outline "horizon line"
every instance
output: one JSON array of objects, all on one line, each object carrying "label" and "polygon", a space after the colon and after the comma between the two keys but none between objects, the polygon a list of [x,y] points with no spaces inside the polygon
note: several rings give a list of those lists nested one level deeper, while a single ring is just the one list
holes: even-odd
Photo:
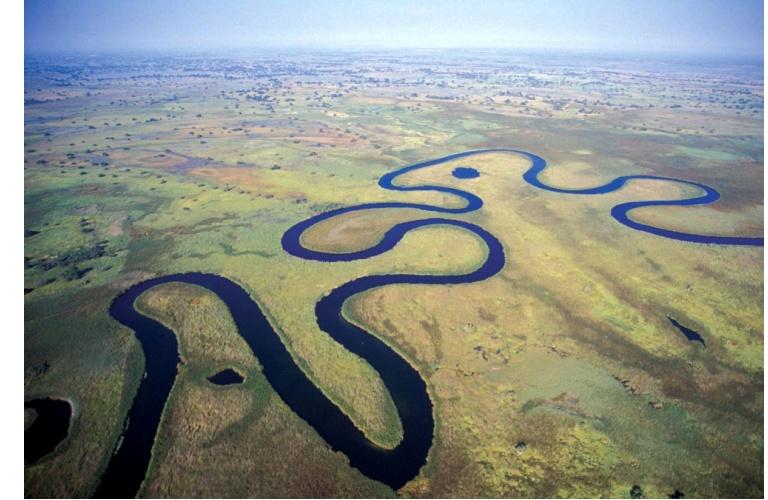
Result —
[{"label": "horizon line", "polygon": [[195,46],[103,48],[24,48],[24,59],[29,56],[66,55],[66,56],[144,54],[176,54],[181,55],[212,54],[221,55],[225,52],[239,53],[272,51],[277,52],[385,52],[428,51],[441,52],[448,51],[487,52],[497,51],[504,52],[517,52],[521,54],[534,53],[566,53],[582,55],[602,55],[613,56],[618,55],[707,58],[726,59],[750,59],[764,61],[763,51],[753,53],[718,51],[701,51],[665,49],[636,49],[569,47],[535,46],[384,46],[372,45],[368,46],[336,45],[309,45],[271,44],[269,45],[242,45],[201,47]]}]

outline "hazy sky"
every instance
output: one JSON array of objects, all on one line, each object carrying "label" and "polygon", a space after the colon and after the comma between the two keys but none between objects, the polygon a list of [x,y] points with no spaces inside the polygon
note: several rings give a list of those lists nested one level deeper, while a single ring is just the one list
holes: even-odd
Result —
[{"label": "hazy sky", "polygon": [[763,0],[453,0],[437,1],[371,0],[288,1],[232,0],[25,0],[25,48],[29,51],[103,51],[147,49],[200,50],[226,48],[298,47],[391,48],[412,47],[565,48],[594,51],[631,51],[763,56]]}]

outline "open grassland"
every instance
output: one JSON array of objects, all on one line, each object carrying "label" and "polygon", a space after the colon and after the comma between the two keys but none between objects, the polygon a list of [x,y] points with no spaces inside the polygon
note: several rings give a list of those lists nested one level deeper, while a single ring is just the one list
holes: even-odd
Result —
[{"label": "open grassland", "polygon": [[[503,181],[517,178],[528,167],[524,160],[499,154],[465,160],[482,173],[479,179],[464,182],[485,200],[487,209],[467,216],[502,238],[509,262],[502,273],[484,282],[450,287],[408,286],[383,288],[355,297],[348,310],[351,316],[406,352],[428,378],[440,418],[432,465],[408,489],[429,496],[488,494],[502,496],[623,496],[635,484],[643,483],[650,496],[665,496],[670,485],[696,495],[719,488],[724,476],[751,480],[742,471],[760,469],[762,403],[753,396],[762,372],[762,277],[743,270],[761,268],[763,251],[690,245],[626,232],[618,224],[601,226],[588,222],[609,213],[610,206],[626,200],[649,198],[648,194],[631,186],[616,195],[576,199],[535,190],[521,197],[519,183]],[[687,342],[666,319],[671,315],[709,338],[707,348]],[[447,164],[419,175],[418,182],[440,181],[456,165]],[[759,488],[759,480],[754,478],[741,488]],[[670,469],[669,462],[681,464],[685,471]],[[745,448],[755,450],[750,459],[743,455]],[[519,442],[527,446],[519,454],[514,448]],[[557,220],[558,233],[546,226]],[[738,426],[747,434],[731,435]],[[718,464],[711,462],[716,447]]]},{"label": "open grassland", "polygon": [[[90,496],[104,470],[143,372],[143,356],[134,335],[109,317],[108,305],[121,290],[148,277],[187,271],[215,272],[241,284],[265,310],[297,363],[370,439],[384,447],[395,446],[403,432],[392,402],[375,371],[317,329],[313,307],[326,292],[358,276],[387,273],[454,274],[472,270],[486,258],[483,242],[455,228],[437,226],[410,232],[392,252],[346,264],[305,261],[286,255],[279,243],[284,230],[315,213],[358,203],[393,201],[460,206],[461,200],[439,194],[385,191],[375,183],[382,174],[410,163],[479,147],[512,147],[533,151],[551,162],[542,179],[553,185],[576,188],[598,185],[620,175],[649,174],[688,179],[716,187],[723,199],[707,208],[640,208],[631,217],[667,228],[709,234],[756,236],[763,232],[762,86],[745,68],[717,71],[707,68],[681,79],[666,79],[664,72],[519,65],[493,72],[493,62],[461,60],[470,77],[448,65],[414,78],[412,63],[364,59],[323,64],[309,56],[295,66],[272,68],[280,77],[218,67],[217,60],[161,61],[121,65],[93,64],[88,72],[29,62],[25,98],[25,397],[65,397],[75,404],[72,432],[53,454],[24,469],[26,496]],[[632,231],[610,218],[610,207],[627,201],[695,196],[689,186],[636,180],[617,193],[580,197],[537,190],[520,179],[528,164],[521,156],[483,154],[404,175],[397,182],[458,187],[483,197],[483,209],[455,217],[481,225],[502,241],[508,264],[488,281],[458,286],[389,286],[352,298],[343,313],[399,351],[425,377],[435,408],[435,443],[419,476],[396,493],[352,469],[279,399],[260,373],[260,365],[236,333],[227,309],[209,293],[191,286],[167,285],[144,294],[138,306],[176,331],[184,363],[164,413],[142,496],[531,496],[626,497],[636,484],[649,496],[763,496],[763,249],[686,244]],[[303,244],[318,250],[343,252],[367,248],[396,223],[435,215],[415,210],[389,209],[346,214],[323,222],[304,234]],[[205,377],[230,367],[246,376],[242,385],[215,387]],[[669,323],[668,315],[703,335],[707,346],[689,342]],[[461,181],[449,175],[456,166],[472,166],[481,176]]]}]

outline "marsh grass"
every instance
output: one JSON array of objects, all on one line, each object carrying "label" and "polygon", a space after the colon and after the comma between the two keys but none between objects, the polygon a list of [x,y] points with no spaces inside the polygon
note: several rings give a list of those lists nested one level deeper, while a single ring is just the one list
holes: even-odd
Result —
[{"label": "marsh grass", "polygon": [[[287,76],[270,109],[242,97],[243,80],[191,78],[171,84],[144,80],[54,89],[68,98],[27,107],[25,137],[25,229],[38,232],[25,240],[25,397],[63,397],[75,403],[71,434],[54,453],[24,470],[26,496],[90,497],[113,449],[144,368],[135,336],[108,317],[109,302],[123,289],[150,276],[193,271],[218,273],[241,284],[263,307],[299,366],[373,441],[392,446],[402,433],[392,402],[374,370],[317,329],[313,306],[325,293],[353,278],[378,273],[451,273],[471,271],[486,255],[480,241],[454,228],[436,227],[412,232],[391,252],[363,261],[330,264],[300,260],[283,253],[279,238],[288,227],[318,212],[363,202],[402,201],[457,206],[462,201],[433,193],[397,193],[380,189],[375,182],[383,173],[410,163],[479,147],[518,147],[538,153],[552,163],[545,180],[568,187],[593,186],[619,175],[643,173],[685,178],[717,187],[723,200],[705,209],[640,209],[633,217],[669,228],[704,233],[755,235],[762,231],[762,119],[695,104],[672,110],[658,92],[622,73],[622,103],[639,105],[583,116],[574,105],[555,110],[546,100],[593,98],[591,91],[574,86],[520,88],[539,97],[525,105],[501,101],[490,83],[446,89],[454,100],[428,98],[436,89],[429,84],[408,98],[397,84],[363,87],[331,97],[337,86],[331,81],[300,85]],[[389,343],[424,375],[435,406],[435,442],[422,473],[398,492],[401,496],[622,497],[637,483],[650,496],[664,497],[677,489],[689,496],[762,496],[763,250],[686,244],[632,231],[610,219],[610,208],[620,202],[688,195],[676,186],[640,181],[607,196],[583,197],[542,192],[522,183],[526,160],[509,154],[488,154],[403,176],[403,184],[439,184],[467,189],[484,198],[482,210],[459,217],[485,227],[502,241],[508,261],[503,271],[485,282],[456,286],[389,286],[351,298],[343,314]],[[174,285],[147,292],[139,306],[166,322],[178,334],[184,362],[164,415],[142,496],[380,497],[395,493],[352,469],[274,395],[221,303],[200,289]],[[327,251],[349,251],[367,247],[396,222],[435,215],[405,210],[388,210],[331,219],[305,234],[304,244]],[[247,376],[242,385],[217,387],[205,378],[228,366]],[[708,348],[686,341],[667,321],[669,315],[702,334]],[[149,90],[179,94],[179,101],[151,102],[138,98]],[[456,180],[449,173],[462,164],[478,169],[479,179]],[[721,87],[705,78],[690,84],[692,95]],[[30,72],[29,86],[52,94],[50,83]]]}]

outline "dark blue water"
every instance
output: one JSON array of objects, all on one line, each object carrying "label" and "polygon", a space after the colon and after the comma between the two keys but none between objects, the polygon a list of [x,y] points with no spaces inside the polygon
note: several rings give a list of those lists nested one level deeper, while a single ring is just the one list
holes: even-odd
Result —
[{"label": "dark blue water", "polygon": [[565,189],[553,187],[545,184],[539,180],[538,176],[548,166],[544,159],[536,155],[521,151],[514,151],[529,158],[533,164],[523,176],[524,180],[535,187],[557,193],[580,195],[593,195],[610,193],[619,190],[628,182],[635,179],[643,179],[656,180],[679,183],[695,187],[704,192],[704,194],[691,198],[679,200],[659,200],[628,202],[614,206],[611,210],[612,217],[622,224],[633,229],[672,239],[696,243],[731,245],[764,246],[764,237],[757,237],[715,236],[680,232],[637,222],[631,219],[628,214],[632,210],[643,207],[662,206],[681,206],[704,205],[717,201],[720,197],[719,192],[708,186],[700,183],[669,177],[646,175],[640,175],[620,176],[601,186],[584,189]]},{"label": "dark blue water", "polygon": [[72,407],[68,401],[46,398],[29,400],[24,404],[26,408],[34,409],[38,415],[36,419],[24,433],[24,456],[26,464],[33,464],[49,453],[53,452],[60,442],[65,439],[68,433],[72,414]]},{"label": "dark blue water", "polygon": [[399,225],[388,232],[378,252],[393,247],[410,229],[437,224],[451,225],[474,232],[488,243],[489,258],[477,270],[463,275],[443,276],[405,274],[368,276],[344,284],[319,301],[316,306],[318,325],[344,347],[365,359],[379,374],[390,393],[402,423],[404,439],[392,450],[383,449],[369,441],[347,416],[312,383],[294,361],[259,307],[239,285],[219,275],[196,273],[170,275],[145,281],[131,288],[115,299],[110,309],[113,317],[136,332],[145,354],[147,376],[142,381],[128,417],[129,422],[121,446],[113,456],[96,495],[100,497],[126,497],[135,495],[143,481],[162,410],[176,376],[176,367],[179,361],[175,337],[171,331],[153,319],[143,316],[133,306],[137,297],[158,284],[177,282],[198,285],[216,294],[228,307],[239,332],[263,366],[263,374],[276,392],[293,411],[312,426],[331,448],[347,455],[351,465],[370,477],[397,489],[414,477],[425,462],[432,440],[434,424],[432,409],[425,382],[411,365],[377,337],[346,321],[341,314],[342,305],[350,296],[375,287],[398,283],[444,284],[449,283],[467,283],[486,279],[504,268],[504,249],[495,237],[478,226],[464,221],[434,218]]},{"label": "dark blue water", "polygon": [[242,375],[236,371],[232,369],[226,369],[221,371],[210,377],[207,377],[208,380],[214,384],[222,386],[238,384],[242,383],[244,379]]},{"label": "dark blue water", "polygon": [[459,214],[475,211],[483,206],[482,199],[469,192],[454,188],[430,185],[418,186],[401,186],[394,184],[396,178],[409,172],[484,153],[505,152],[517,154],[525,157],[531,161],[531,166],[523,175],[523,179],[529,184],[537,188],[556,193],[578,195],[595,195],[611,193],[620,189],[628,182],[634,179],[658,180],[686,184],[701,189],[705,194],[688,199],[627,202],[614,206],[611,211],[613,218],[627,227],[670,239],[707,244],[763,246],[764,237],[714,236],[680,232],[640,223],[630,219],[628,213],[633,209],[652,206],[681,206],[706,205],[716,201],[721,197],[716,190],[703,184],[669,177],[645,175],[621,176],[601,186],[583,189],[566,189],[549,186],[541,181],[538,176],[545,170],[547,163],[542,157],[525,151],[505,148],[493,148],[461,152],[414,164],[386,174],[379,179],[379,186],[387,190],[415,192],[437,192],[454,195],[464,199],[467,203],[464,207],[452,208],[415,203],[395,202],[370,203],[340,208],[319,214],[294,225],[285,232],[282,239],[283,248],[293,255],[306,259],[330,262],[353,260],[371,257],[389,249],[392,245],[377,246],[364,251],[338,254],[314,251],[300,246],[299,237],[306,229],[319,222],[348,212],[381,208],[411,208],[440,213]]},{"label": "dark blue water", "polygon": [[462,179],[468,179],[475,178],[479,177],[479,173],[476,169],[469,167],[457,167],[452,171],[452,175],[457,178]]},{"label": "dark blue water", "polygon": [[[396,178],[408,172],[487,152],[511,152],[527,157],[532,165],[522,178],[536,188],[563,194],[597,195],[616,191],[633,179],[651,179],[688,184],[701,189],[705,195],[683,200],[630,202],[615,206],[610,213],[617,221],[634,229],[673,239],[701,243],[763,246],[763,238],[710,236],[677,232],[634,222],[627,215],[632,209],[647,206],[682,206],[712,203],[720,197],[716,190],[704,185],[677,179],[653,176],[623,176],[596,188],[573,190],[555,188],[542,183],[537,176],[547,167],[544,159],[531,153],[509,149],[486,149],[458,153],[408,166],[382,176],[378,185],[387,190],[415,192],[438,192],[458,196],[466,201],[466,206],[454,208],[415,203],[393,202],[371,203],[341,208],[316,215],[293,226],[284,233],[281,242],[285,252],[300,258],[328,262],[340,262],[369,258],[391,250],[410,230],[433,225],[451,225],[473,233],[484,241],[488,250],[487,260],[474,271],[459,275],[386,274],[361,277],[340,286],[318,301],[315,310],[319,328],[349,350],[366,360],[380,375],[391,396],[400,417],[404,433],[402,441],[392,450],[383,449],[370,442],[334,404],[310,381],[296,364],[260,308],[241,287],[229,279],[211,274],[189,273],[164,276],[139,283],[116,298],[110,309],[111,316],[135,331],[145,355],[147,376],[141,383],[128,417],[124,436],[103,477],[96,496],[134,496],[143,479],[162,410],[174,381],[179,360],[174,334],[157,322],[138,313],[132,304],[141,293],[161,283],[179,282],[199,285],[215,293],[229,308],[238,330],[262,365],[264,375],[277,393],[293,411],[315,429],[331,448],[343,452],[353,466],[367,476],[397,489],[415,476],[424,464],[432,442],[434,427],[432,404],[424,381],[411,364],[374,335],[346,321],[341,314],[343,304],[351,296],[376,287],[402,283],[427,284],[456,284],[482,281],[499,272],[505,265],[504,248],[496,237],[479,226],[464,221],[437,217],[397,224],[387,231],[381,241],[367,249],[344,253],[329,253],[305,248],[299,240],[304,231],[324,220],[349,212],[385,208],[409,208],[445,214],[462,214],[481,209],[483,200],[470,192],[443,186],[400,186],[393,183]],[[459,167],[465,169],[456,178],[472,178],[471,167]]]},{"label": "dark blue water", "polygon": [[697,341],[706,347],[704,339],[699,333],[681,324],[672,317],[668,317],[668,320],[690,341]]},{"label": "dark blue water", "polygon": [[177,367],[180,361],[176,337],[173,332],[154,320],[138,313],[134,308],[134,301],[140,294],[158,284],[175,280],[159,278],[161,279],[144,281],[125,291],[113,301],[110,307],[110,313],[116,320],[133,330],[142,347],[145,365],[145,376],[141,381],[136,395],[125,422],[122,436],[94,495],[97,498],[129,498],[135,496],[143,480],[150,459],[152,447],[163,409],[176,377]]}]

